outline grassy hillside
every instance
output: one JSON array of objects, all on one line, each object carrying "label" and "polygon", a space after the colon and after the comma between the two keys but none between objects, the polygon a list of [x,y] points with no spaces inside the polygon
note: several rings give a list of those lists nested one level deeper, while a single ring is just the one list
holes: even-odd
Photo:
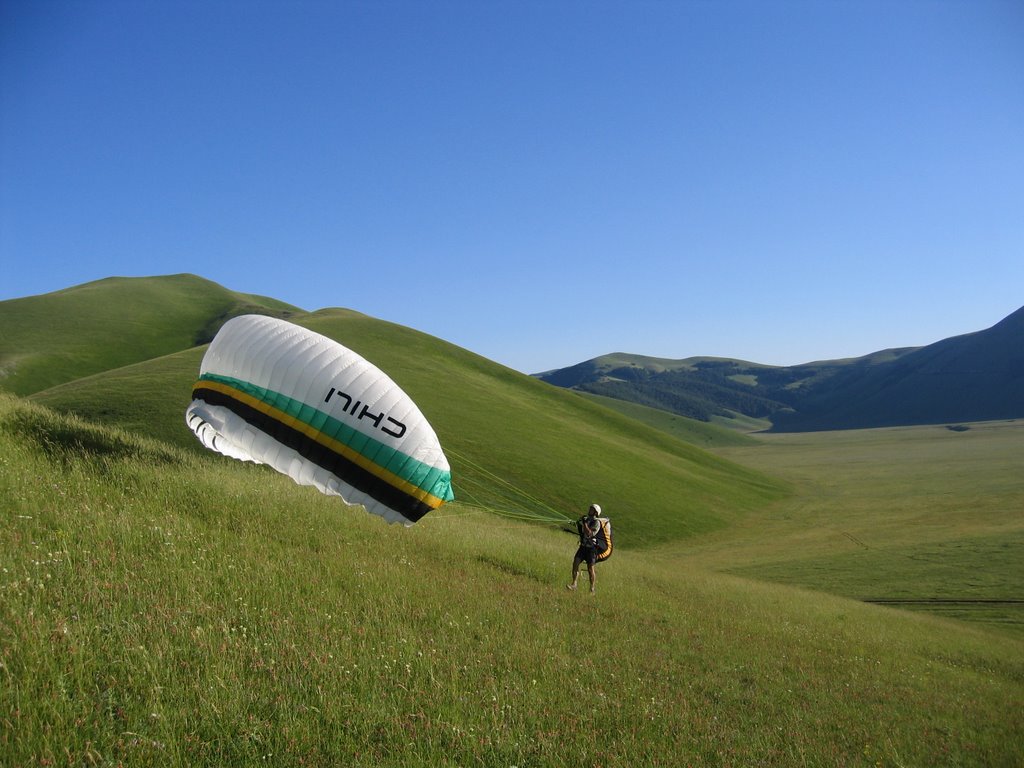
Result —
[{"label": "grassy hillside", "polygon": [[85,377],[28,396],[33,400],[59,411],[73,412],[97,423],[115,425],[170,444],[201,451],[201,447],[191,431],[185,426],[184,412],[191,400],[191,394],[206,345]]},{"label": "grassy hillside", "polygon": [[[627,548],[674,540],[725,526],[733,519],[785,495],[785,485],[713,455],[567,391],[557,389],[430,336],[349,311],[328,310],[292,319],[345,344],[387,371],[417,402],[434,426],[452,462],[456,496],[460,501],[503,508],[536,508],[531,497],[573,519],[592,501],[599,501],[615,519],[620,531],[616,545]],[[201,450],[182,418],[203,352],[196,349],[100,374],[39,393],[32,398],[48,406],[108,424],[116,424],[185,447]]]},{"label": "grassy hillside", "polygon": [[21,401],[0,396],[0,722],[0,757],[8,765],[226,766],[249,765],[457,766],[642,765],[1012,766],[1024,751],[1024,643],[951,622],[711,573],[626,551],[602,565],[597,597],[562,589],[573,544],[556,531],[476,516],[431,515],[412,529],[391,526],[276,476],[63,417]]},{"label": "grassy hillside", "polygon": [[[712,448],[736,445],[751,445],[757,442],[752,438],[735,429],[716,423],[703,422],[666,411],[623,400],[580,391],[580,395],[638,421],[661,430],[685,442],[705,448]],[[750,431],[766,428],[767,425],[752,427]]]},{"label": "grassy hillside", "polygon": [[176,352],[210,340],[220,324],[233,315],[251,311],[285,316],[299,310],[276,300],[234,292],[191,274],[150,278],[110,278],[43,295],[0,302],[0,389],[25,395],[92,374]]}]

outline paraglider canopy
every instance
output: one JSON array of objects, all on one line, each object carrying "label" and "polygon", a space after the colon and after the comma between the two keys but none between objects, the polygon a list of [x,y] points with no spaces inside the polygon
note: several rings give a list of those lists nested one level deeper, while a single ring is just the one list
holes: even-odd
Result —
[{"label": "paraglider canopy", "polygon": [[205,447],[232,458],[266,464],[303,485],[311,485],[392,521],[409,525],[453,498],[450,467],[433,429],[414,402],[386,374],[358,354],[331,339],[288,322],[264,316],[246,315],[230,319],[219,331],[204,356],[185,420]]}]

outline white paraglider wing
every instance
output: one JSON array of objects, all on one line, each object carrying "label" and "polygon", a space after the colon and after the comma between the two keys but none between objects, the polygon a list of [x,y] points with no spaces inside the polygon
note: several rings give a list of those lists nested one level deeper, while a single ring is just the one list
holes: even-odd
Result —
[{"label": "white paraglider wing", "polygon": [[190,406],[186,409],[186,422],[206,448],[236,459],[266,464],[303,485],[311,485],[394,522],[412,524],[453,497],[450,467],[435,433],[417,406],[387,375],[356,353],[329,338],[282,320],[249,314],[228,321],[217,334],[203,359]]}]

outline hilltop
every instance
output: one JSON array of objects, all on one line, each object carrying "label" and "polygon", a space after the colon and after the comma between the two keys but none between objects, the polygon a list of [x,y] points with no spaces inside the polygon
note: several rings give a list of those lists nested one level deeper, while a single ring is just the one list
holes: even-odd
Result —
[{"label": "hilltop", "polygon": [[615,353],[535,376],[557,386],[642,404],[703,421],[746,424],[744,420],[757,419],[774,431],[815,431],[1018,418],[1024,416],[1024,307],[989,329],[948,339],[924,347],[887,349],[857,358],[814,362],[795,366],[772,366],[725,358],[700,357],[674,360]]},{"label": "hilltop", "polygon": [[0,389],[18,394],[28,394],[86,376],[176,352],[209,341],[221,323],[234,316],[251,312],[287,317],[303,310],[273,299],[231,291],[195,275],[183,274],[156,278],[133,278],[113,277],[46,294],[0,302]]}]

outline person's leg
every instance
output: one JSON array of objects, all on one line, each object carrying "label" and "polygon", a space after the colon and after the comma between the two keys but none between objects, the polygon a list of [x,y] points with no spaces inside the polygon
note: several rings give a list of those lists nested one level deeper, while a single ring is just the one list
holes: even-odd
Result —
[{"label": "person's leg", "polygon": [[595,593],[596,579],[596,572],[595,565],[591,563],[588,563],[588,571],[590,582],[590,589],[591,593]]},{"label": "person's leg", "polygon": [[572,579],[571,583],[567,585],[567,589],[574,590],[577,588],[577,584],[581,560],[578,556],[574,558],[572,568]]}]

